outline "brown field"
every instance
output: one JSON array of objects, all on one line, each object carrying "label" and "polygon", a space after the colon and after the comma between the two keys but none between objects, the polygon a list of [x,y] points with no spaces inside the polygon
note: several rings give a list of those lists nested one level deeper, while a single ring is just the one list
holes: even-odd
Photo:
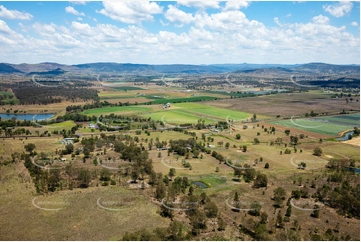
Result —
[{"label": "brown field", "polygon": [[254,97],[234,99],[227,99],[207,102],[206,104],[224,108],[228,108],[232,110],[237,110],[252,113],[261,114],[275,118],[275,116],[280,115],[282,117],[296,115],[303,115],[312,111],[319,113],[340,113],[343,109],[348,110],[352,109],[356,111],[360,109],[358,102],[349,102],[347,105],[344,99],[330,98],[331,94],[322,94],[309,92],[311,93],[284,93]]},{"label": "brown field", "polygon": [[356,146],[360,147],[360,137],[357,137],[350,140],[344,141],[341,143],[343,143]]}]

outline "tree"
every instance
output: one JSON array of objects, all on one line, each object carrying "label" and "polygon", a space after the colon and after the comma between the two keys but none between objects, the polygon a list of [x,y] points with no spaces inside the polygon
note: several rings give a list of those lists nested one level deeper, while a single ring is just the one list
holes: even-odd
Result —
[{"label": "tree", "polygon": [[164,183],[163,182],[159,182],[156,188],[155,197],[160,200],[164,198],[166,195],[166,188]]},{"label": "tree", "polygon": [[290,217],[291,215],[292,210],[292,206],[290,205],[289,205],[286,212],[285,216]]},{"label": "tree", "polygon": [[240,181],[240,178],[242,174],[242,170],[237,168],[234,168],[234,176],[236,176],[238,181]]},{"label": "tree", "polygon": [[310,215],[315,218],[319,218],[319,213],[320,215],[319,210],[319,206],[316,204],[315,203],[313,213]]},{"label": "tree", "polygon": [[244,169],[244,173],[243,176],[246,183],[247,181],[247,183],[252,181],[256,175],[256,173],[255,169],[249,167],[251,166],[248,165],[246,163],[244,167],[246,168],[250,168],[245,170]]},{"label": "tree", "polygon": [[226,223],[224,222],[222,218],[218,217],[218,231],[222,231],[225,230],[226,226]]},{"label": "tree", "polygon": [[88,187],[91,180],[91,175],[89,170],[84,168],[82,170],[81,168],[78,175],[78,179],[80,182],[80,187],[82,188],[86,188]]},{"label": "tree", "polygon": [[67,154],[71,154],[74,150],[74,146],[71,142],[69,145],[68,143],[65,147],[66,151]]},{"label": "tree", "polygon": [[220,170],[218,166],[216,168],[216,172],[220,172],[218,171]]},{"label": "tree", "polygon": [[262,224],[266,224],[268,219],[268,214],[266,212],[262,212],[260,215],[260,223]]},{"label": "tree", "polygon": [[213,218],[217,217],[218,213],[218,208],[215,203],[211,201],[212,202],[209,202],[205,205],[204,210],[205,208],[206,216],[209,218]]},{"label": "tree", "polygon": [[241,139],[241,135],[240,134],[236,134],[236,138],[237,140]]},{"label": "tree", "polygon": [[[237,191],[236,191],[234,196],[233,203],[234,207],[236,208],[240,208],[239,195]],[[237,211],[239,211],[238,209]]]},{"label": "tree", "polygon": [[290,130],[286,130],[284,131],[287,136],[290,134]]},{"label": "tree", "polygon": [[137,178],[138,180],[139,174],[139,169],[135,167],[134,167],[131,173],[131,177],[132,177],[134,183],[136,183]]},{"label": "tree", "polygon": [[171,180],[172,180],[172,177],[174,177],[176,173],[176,172],[175,168],[170,168],[169,173],[168,174]]},{"label": "tree", "polygon": [[314,153],[312,153],[316,156],[321,156],[323,152],[321,148],[317,147],[314,149]]},{"label": "tree", "polygon": [[247,150],[247,146],[245,145],[243,145],[243,152],[246,152]]},{"label": "tree", "polygon": [[284,225],[281,213],[281,211],[279,211],[277,217],[276,222],[276,226],[280,228],[283,228]]},{"label": "tree", "polygon": [[284,199],[285,199],[286,193],[286,192],[283,188],[279,187],[274,190],[274,200],[276,203],[277,207],[281,207]]},{"label": "tree", "polygon": [[230,143],[228,141],[225,145],[225,148],[228,149],[229,149]]},{"label": "tree", "polygon": [[110,181],[110,171],[107,169],[102,169],[100,173],[100,180],[103,181]]},{"label": "tree", "polygon": [[33,152],[33,151],[36,147],[36,145],[32,143],[30,143],[24,146],[25,150],[31,154],[32,156]]},{"label": "tree", "polygon": [[261,187],[267,187],[268,180],[266,174],[261,174],[263,173],[258,172],[256,178],[254,182],[254,187],[258,188]]},{"label": "tree", "polygon": [[198,158],[198,157],[200,153],[197,149],[194,149],[192,153],[193,153],[193,158]]},{"label": "tree", "polygon": [[251,204],[251,209],[253,210],[249,210],[249,214],[253,215],[254,216],[258,216],[260,215],[260,211],[262,207],[261,203],[257,201],[253,201]]},{"label": "tree", "polygon": [[254,144],[259,144],[260,142],[258,138],[254,138]]},{"label": "tree", "polygon": [[264,168],[267,169],[269,169],[269,163],[266,163]]},{"label": "tree", "polygon": [[251,118],[252,122],[256,122],[257,118],[256,114],[253,114],[253,117]]},{"label": "tree", "polygon": [[194,190],[193,186],[191,186],[189,187],[189,191],[188,195],[191,196],[193,195]]}]

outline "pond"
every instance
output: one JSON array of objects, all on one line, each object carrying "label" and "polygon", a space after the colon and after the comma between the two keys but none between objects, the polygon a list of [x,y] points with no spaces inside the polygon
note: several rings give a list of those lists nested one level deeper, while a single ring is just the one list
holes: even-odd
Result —
[{"label": "pond", "polygon": [[356,174],[360,174],[360,168],[353,168],[347,167],[346,169],[350,171],[352,171],[356,173]]},{"label": "pond", "polygon": [[37,121],[49,119],[55,115],[53,114],[0,114],[0,118],[3,119],[12,119],[14,117],[18,120],[33,120]]},{"label": "pond", "polygon": [[208,186],[202,182],[200,181],[191,182],[193,183],[193,184],[201,188],[208,188]]},{"label": "pond", "polygon": [[339,141],[344,141],[349,140],[348,136],[349,138],[349,135],[353,135],[355,133],[352,131],[348,132],[342,137],[338,138],[335,139]]}]

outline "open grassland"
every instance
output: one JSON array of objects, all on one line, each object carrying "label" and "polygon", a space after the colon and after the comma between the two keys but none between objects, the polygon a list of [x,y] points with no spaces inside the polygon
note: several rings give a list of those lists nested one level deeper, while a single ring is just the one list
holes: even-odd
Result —
[{"label": "open grassland", "polygon": [[13,104],[11,105],[18,104],[19,102],[19,101],[16,97],[14,93],[9,91],[0,91],[1,105],[8,104]]},{"label": "open grassland", "polygon": [[206,124],[212,123],[216,123],[220,121],[226,122],[227,118],[231,119],[244,120],[251,116],[246,113],[238,111],[228,110],[220,108],[217,108],[197,103],[181,103],[179,104],[172,104],[170,109],[149,114],[143,115],[145,117],[150,117],[155,120],[161,120],[169,124],[181,124],[190,123],[195,124],[200,119],[204,120]]},{"label": "open grassland", "polygon": [[233,110],[238,110],[246,112],[260,114],[274,118],[278,115],[282,117],[290,117],[293,115],[304,115],[313,111],[316,113],[340,113],[343,109],[348,110],[360,110],[359,103],[355,101],[346,104],[344,99],[331,98],[331,94],[315,92],[310,92],[306,93],[283,93],[246,98],[218,100],[218,101],[207,102],[206,104],[217,107],[225,108]]},{"label": "open grassland", "polygon": [[60,131],[64,129],[66,130],[70,129],[76,125],[74,122],[75,121],[63,121],[65,122],[56,123],[48,125],[46,125],[46,129],[49,129],[49,131],[57,130]]},{"label": "open grassland", "polygon": [[206,117],[202,117],[199,115],[194,114],[180,111],[176,110],[171,110],[167,111],[163,111],[142,115],[147,118],[150,117],[154,120],[157,120],[165,122],[167,124],[193,124],[197,123],[198,120],[201,119],[205,120],[206,125],[207,124],[211,123],[215,123],[216,121]]},{"label": "open grassland", "polygon": [[341,132],[352,129],[355,127],[360,127],[360,114],[359,113],[355,114],[345,115],[308,118],[300,119],[293,118],[289,120],[283,120],[271,122],[272,123],[280,125],[287,127],[290,127],[302,130],[335,136],[336,136]]},{"label": "open grassland", "polygon": [[117,114],[137,114],[143,112],[148,112],[152,110],[151,108],[143,106],[122,106],[120,107],[107,107],[92,109],[84,111],[83,113],[87,115],[103,115],[112,113]]},{"label": "open grassland", "polygon": [[[130,232],[143,229],[147,229],[151,230],[157,227],[166,227],[169,223],[167,219],[163,218],[157,213],[159,206],[146,199],[143,195],[148,191],[136,190],[134,191],[115,186],[106,188],[100,187],[94,187],[86,189],[79,189],[71,191],[61,191],[50,196],[42,196],[36,195],[34,187],[28,174],[23,164],[19,164],[1,168],[0,173],[2,178],[0,182],[0,206],[1,214],[0,227],[7,228],[6,232],[0,233],[0,240],[41,240],[45,238],[48,240],[120,240],[125,232]],[[99,198],[99,204],[105,207],[110,206],[108,204],[123,202],[122,210],[113,211],[102,208],[97,203]],[[47,211],[35,207],[32,203],[43,208],[61,208],[58,210]],[[17,219],[12,219],[16,215]]]}]

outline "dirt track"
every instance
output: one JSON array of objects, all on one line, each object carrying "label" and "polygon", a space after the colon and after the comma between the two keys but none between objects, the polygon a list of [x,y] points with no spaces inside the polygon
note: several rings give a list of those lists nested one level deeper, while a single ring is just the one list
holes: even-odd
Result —
[{"label": "dirt track", "polygon": [[356,146],[359,146],[360,148],[360,137],[355,137],[357,138],[352,138],[351,140],[343,141],[342,143],[348,144]]}]

